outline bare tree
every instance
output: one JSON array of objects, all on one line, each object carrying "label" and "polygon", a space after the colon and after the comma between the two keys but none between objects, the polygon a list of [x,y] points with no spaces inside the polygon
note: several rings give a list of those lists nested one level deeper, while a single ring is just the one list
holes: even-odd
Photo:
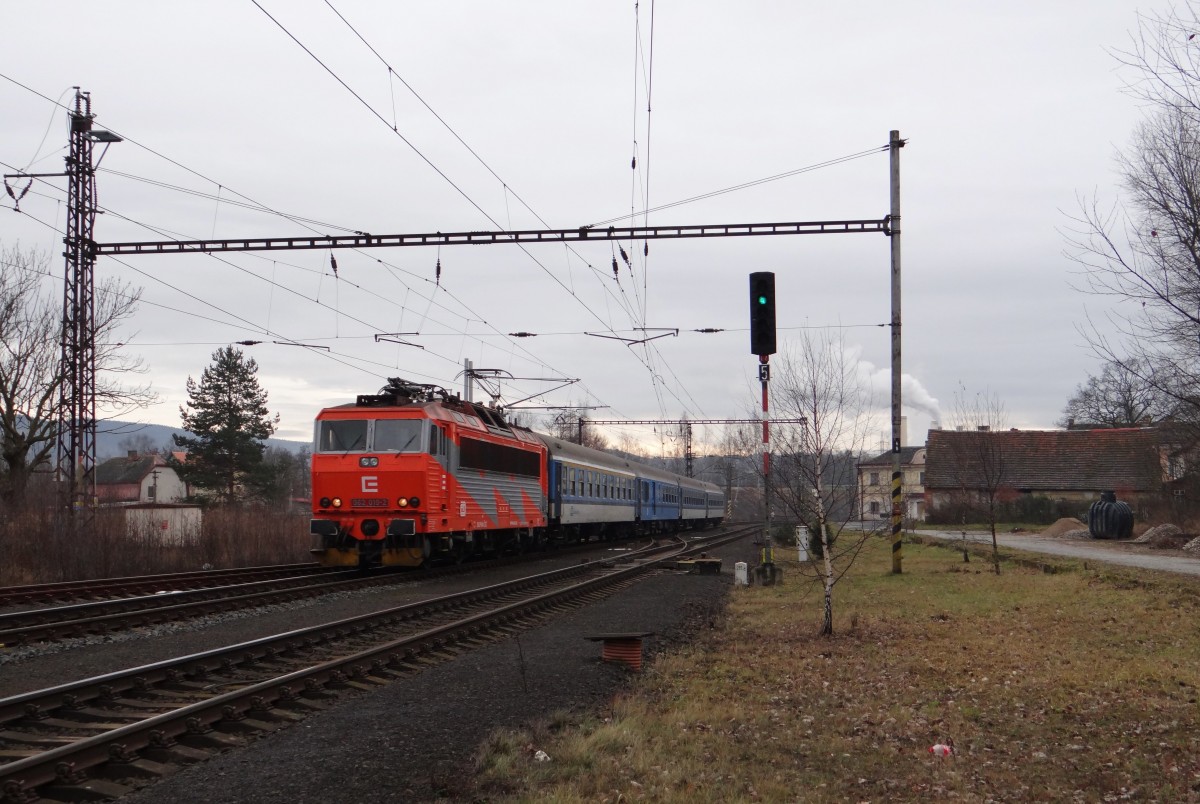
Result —
[{"label": "bare tree", "polygon": [[[547,433],[563,441],[580,444],[591,448],[604,450],[609,448],[608,439],[600,433],[600,428],[586,425],[586,419],[578,410],[570,409],[565,409],[549,419],[547,423]],[[585,423],[581,427],[581,420]]]},{"label": "bare tree", "polygon": [[993,566],[995,573],[1000,574],[997,532],[997,521],[1001,491],[1007,480],[1008,467],[1003,430],[1006,426],[1006,412],[997,395],[988,391],[981,392],[970,398],[962,387],[955,395],[951,421],[957,430],[949,434],[951,471],[961,492],[965,504],[982,509],[987,518],[991,533]]},{"label": "bare tree", "polygon": [[1075,394],[1068,400],[1058,425],[1066,428],[1079,424],[1102,428],[1132,427],[1159,421],[1168,416],[1176,406],[1171,397],[1141,378],[1153,375],[1155,369],[1144,360],[1136,358],[1127,358],[1122,362],[1106,362],[1100,376],[1090,375],[1086,383],[1077,387]]},{"label": "bare tree", "polygon": [[[15,246],[0,248],[0,458],[0,502],[9,507],[22,506],[31,472],[50,461],[57,441],[57,406],[62,388],[61,346],[61,303],[43,290],[42,281],[49,274],[46,256]],[[112,416],[149,404],[155,397],[148,387],[124,385],[123,375],[144,371],[141,360],[124,354],[114,336],[117,327],[132,316],[141,292],[113,279],[99,283],[95,290],[96,394],[98,408]]]},{"label": "bare tree", "polygon": [[1087,334],[1096,354],[1135,381],[1173,399],[1172,412],[1177,420],[1200,422],[1200,78],[1200,50],[1193,39],[1200,26],[1196,5],[1190,2],[1161,13],[1141,15],[1129,49],[1114,54],[1128,72],[1127,91],[1147,103],[1147,115],[1135,131],[1130,144],[1117,156],[1124,201],[1109,208],[1095,199],[1081,199],[1080,210],[1067,234],[1068,254],[1081,268],[1081,290],[1116,298],[1120,303],[1111,319],[1119,334],[1110,339],[1093,326]]},{"label": "bare tree", "polygon": [[833,634],[833,591],[836,584],[850,567],[869,535],[846,527],[855,514],[856,477],[855,468],[875,428],[870,415],[870,392],[862,383],[854,361],[840,336],[816,336],[805,330],[795,347],[777,355],[771,394],[773,417],[805,419],[806,425],[774,428],[771,437],[773,487],[773,497],[787,512],[817,535],[821,549],[821,566],[817,576],[823,585],[824,605],[821,635]]},{"label": "bare tree", "polygon": [[118,442],[118,448],[128,453],[133,452],[140,455],[169,454],[170,450],[163,444],[156,444],[152,437],[143,432],[139,432],[122,438]]}]

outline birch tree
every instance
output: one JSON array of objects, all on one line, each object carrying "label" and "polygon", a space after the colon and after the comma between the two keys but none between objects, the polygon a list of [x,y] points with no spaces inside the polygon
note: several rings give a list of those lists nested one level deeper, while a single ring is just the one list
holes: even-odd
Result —
[{"label": "birch tree", "polygon": [[804,524],[816,537],[821,548],[818,568],[810,575],[822,584],[824,599],[821,635],[833,635],[833,595],[836,584],[850,567],[870,534],[846,527],[856,512],[857,468],[874,427],[872,420],[870,390],[859,372],[859,364],[840,335],[813,335],[808,330],[776,357],[771,375],[771,417],[804,419],[807,424],[775,428],[771,433],[773,504],[781,505],[788,516]]}]

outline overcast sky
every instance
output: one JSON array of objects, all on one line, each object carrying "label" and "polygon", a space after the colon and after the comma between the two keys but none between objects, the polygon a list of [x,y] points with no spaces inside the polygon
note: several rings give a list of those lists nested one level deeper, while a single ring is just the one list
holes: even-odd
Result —
[{"label": "overcast sky", "polygon": [[[1078,328],[1103,318],[1107,301],[1075,292],[1062,233],[1081,193],[1115,201],[1114,156],[1141,115],[1111,51],[1128,47],[1139,4],[1107,0],[885,3],[515,2],[378,3],[361,0],[215,0],[207,3],[5,3],[0,15],[6,35],[0,66],[0,158],[5,170],[60,171],[67,144],[66,113],[75,84],[90,92],[97,124],[126,138],[106,151],[98,176],[98,242],[575,227],[604,221],[875,149],[861,158],[637,217],[637,224],[670,225],[881,218],[889,212],[887,138],[894,128],[909,142],[902,152],[904,375],[911,441],[919,441],[933,418],[948,419],[957,389],[997,394],[1012,427],[1051,427],[1076,386],[1099,368]],[[749,353],[747,274],[776,271],[781,344],[805,327],[835,327],[886,401],[889,378],[889,241],[881,234],[650,241],[648,258],[638,242],[614,281],[611,243],[339,250],[335,278],[328,250],[99,259],[96,277],[118,276],[142,287],[144,300],[123,339],[145,359],[161,403],[141,414],[145,421],[177,426],[188,375],[198,378],[216,348],[242,339],[265,341],[249,348],[284,438],[307,439],[317,410],[378,389],[389,375],[460,389],[463,359],[519,376],[580,378],[571,388],[525,379],[504,384],[504,403],[547,391],[526,404],[602,404],[588,416],[609,419],[745,417],[757,402],[756,359]],[[0,241],[44,251],[57,278],[46,290],[61,295],[65,181],[50,179],[0,215]],[[639,338],[638,326],[680,329],[645,348],[583,332]],[[400,333],[425,349],[374,340],[377,333]],[[272,341],[328,346],[327,352]]]}]

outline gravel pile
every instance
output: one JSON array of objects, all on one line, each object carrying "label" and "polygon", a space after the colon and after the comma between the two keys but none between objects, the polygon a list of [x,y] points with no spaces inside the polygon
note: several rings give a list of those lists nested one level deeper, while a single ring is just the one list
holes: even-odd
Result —
[{"label": "gravel pile", "polygon": [[1047,537],[1062,537],[1069,533],[1082,529],[1084,533],[1087,533],[1086,525],[1081,521],[1075,518],[1067,517],[1069,518],[1061,518],[1041,532],[1041,535]]},{"label": "gravel pile", "polygon": [[1058,534],[1058,538],[1066,540],[1092,540],[1093,538],[1089,530],[1085,528],[1081,529],[1068,530]]},{"label": "gravel pile", "polygon": [[[629,669],[600,661],[600,645],[584,638],[599,633],[650,631],[645,648],[646,661],[716,620],[731,586],[733,561],[754,562],[755,548],[748,540],[709,553],[725,560],[720,577],[667,573],[639,582],[600,603],[563,615],[544,625],[441,664],[373,692],[339,694],[329,709],[245,746],[184,770],[123,800],[129,804],[168,802],[286,803],[469,800],[470,770],[479,744],[497,728],[514,728],[562,710],[601,707],[632,677]],[[250,638],[266,633],[398,604],[397,597],[432,597],[460,587],[481,585],[458,578],[407,592],[356,593],[247,616],[222,615],[206,627],[172,632],[155,630],[150,639],[130,640],[25,658],[0,672],[0,696],[22,691],[19,676],[38,680],[29,689]],[[531,574],[529,565],[502,571],[513,576]]]},{"label": "gravel pile", "polygon": [[1172,524],[1163,524],[1148,529],[1143,533],[1132,541],[1137,544],[1151,544],[1163,539],[1171,539],[1182,535],[1182,530],[1178,527]]}]

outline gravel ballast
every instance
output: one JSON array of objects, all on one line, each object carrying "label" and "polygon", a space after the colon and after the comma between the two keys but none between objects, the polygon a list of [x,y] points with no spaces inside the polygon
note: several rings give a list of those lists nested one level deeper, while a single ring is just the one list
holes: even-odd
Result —
[{"label": "gravel ballast", "polygon": [[[384,802],[470,799],[469,770],[482,741],[497,728],[516,728],[559,711],[603,706],[632,676],[628,668],[600,661],[600,645],[584,637],[602,633],[647,631],[646,661],[716,619],[731,585],[734,561],[752,563],[756,550],[747,539],[735,545],[711,551],[725,562],[720,576],[667,573],[648,578],[593,605],[566,613],[519,635],[479,648],[373,691],[340,693],[328,709],[244,746],[183,770],[121,801],[144,804],[152,802]],[[79,679],[84,656],[97,673],[131,666],[134,653],[144,662],[257,636],[260,630],[276,631],[351,614],[385,607],[364,592],[285,611],[233,618],[189,633],[175,632],[121,645],[96,645],[29,659],[0,668],[0,689],[19,685],[12,671],[39,668],[37,688],[58,682],[43,673]],[[424,598],[449,591],[441,582],[405,595]],[[531,574],[528,567],[513,574]]]}]

